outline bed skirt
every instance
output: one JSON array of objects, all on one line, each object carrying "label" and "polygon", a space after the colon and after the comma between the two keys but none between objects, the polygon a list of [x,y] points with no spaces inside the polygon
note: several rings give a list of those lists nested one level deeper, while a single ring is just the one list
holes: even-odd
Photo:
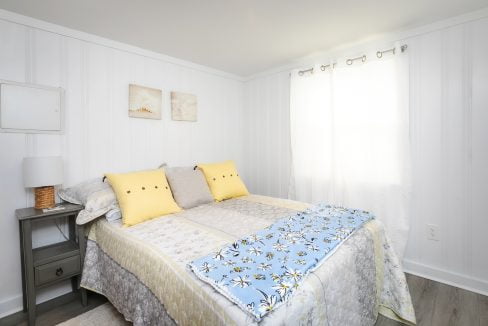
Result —
[{"label": "bed skirt", "polygon": [[98,293],[104,295],[119,312],[124,315],[125,319],[131,322],[136,326],[143,325],[159,325],[172,326],[176,325],[175,321],[169,316],[164,307],[150,289],[143,284],[136,276],[125,269],[112,259],[99,247],[95,241],[88,240],[85,261],[85,265],[81,283],[84,288]]}]

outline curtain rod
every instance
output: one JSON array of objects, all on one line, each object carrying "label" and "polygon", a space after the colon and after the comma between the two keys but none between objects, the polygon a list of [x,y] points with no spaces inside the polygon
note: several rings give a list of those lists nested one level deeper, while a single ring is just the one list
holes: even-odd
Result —
[{"label": "curtain rod", "polygon": [[[393,48],[385,50],[378,50],[376,53],[377,58],[381,59],[385,53],[389,53],[391,52],[394,56],[396,53],[396,47],[393,47]],[[364,62],[368,59],[366,55],[362,55],[362,56],[347,59],[346,62],[347,65],[351,65],[356,61],[361,60],[359,61]],[[298,71],[298,75],[303,76],[304,74],[309,72],[311,73],[315,72],[313,67],[308,69]],[[336,62],[332,64],[322,65],[320,67],[321,71],[325,71],[326,68],[333,68],[336,66]],[[402,53],[406,51],[409,45],[405,44],[400,46],[400,49]]]}]

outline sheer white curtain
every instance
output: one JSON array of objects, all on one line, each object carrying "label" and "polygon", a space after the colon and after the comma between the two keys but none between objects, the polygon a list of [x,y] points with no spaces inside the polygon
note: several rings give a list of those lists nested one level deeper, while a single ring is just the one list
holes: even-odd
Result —
[{"label": "sheer white curtain", "polygon": [[297,71],[292,72],[290,106],[292,161],[292,175],[290,185],[290,198],[313,203],[323,202],[371,211],[384,223],[398,255],[402,259],[408,235],[410,179],[409,164],[408,58],[405,53],[398,52],[394,55],[385,55],[379,60],[374,54],[369,56],[366,62],[356,61],[351,65],[345,64],[345,60],[339,60],[335,68],[321,71],[320,67],[314,67],[314,71],[300,76]]}]

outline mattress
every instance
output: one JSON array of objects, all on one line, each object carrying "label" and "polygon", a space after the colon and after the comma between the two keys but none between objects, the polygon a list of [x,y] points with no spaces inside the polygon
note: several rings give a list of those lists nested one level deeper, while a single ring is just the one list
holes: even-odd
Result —
[{"label": "mattress", "polygon": [[[81,286],[105,295],[126,319],[137,325],[251,325],[256,323],[252,317],[198,278],[188,269],[187,264],[191,261],[211,253],[238,239],[265,228],[281,218],[292,215],[309,207],[307,203],[254,195],[250,195],[220,202],[204,205],[174,214],[157,218],[129,227],[123,227],[120,222],[109,222],[104,219],[97,220],[90,226]],[[374,220],[367,223],[342,244],[326,262],[308,276],[287,302],[263,318],[259,324],[266,325],[288,324],[333,325],[374,325],[379,313],[407,324],[415,324],[415,316],[404,274],[381,223]]]}]

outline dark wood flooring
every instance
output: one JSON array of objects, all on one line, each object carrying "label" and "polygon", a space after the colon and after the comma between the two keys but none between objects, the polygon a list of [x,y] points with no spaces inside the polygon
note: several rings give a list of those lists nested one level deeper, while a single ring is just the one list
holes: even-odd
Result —
[{"label": "dark wood flooring", "polygon": [[[407,274],[407,278],[417,318],[417,324],[421,326],[488,326],[488,297],[468,291],[419,277]],[[39,312],[36,325],[39,326],[47,326],[54,325],[74,317],[107,302],[103,296],[93,293],[89,294],[88,306],[83,307],[78,297],[65,304],[59,305],[52,309],[47,309],[49,305],[42,306],[38,308]],[[0,319],[0,325],[28,325],[17,315]],[[380,315],[375,326],[398,326],[402,324],[384,317]]]}]

